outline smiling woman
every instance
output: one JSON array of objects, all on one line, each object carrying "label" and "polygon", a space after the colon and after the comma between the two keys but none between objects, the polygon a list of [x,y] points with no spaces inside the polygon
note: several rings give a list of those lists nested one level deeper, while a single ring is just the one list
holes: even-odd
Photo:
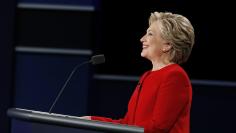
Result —
[{"label": "smiling woman", "polygon": [[186,62],[191,52],[194,42],[194,30],[189,20],[185,17],[181,15],[168,12],[152,12],[149,21],[149,27],[145,35],[140,40],[142,43],[142,49],[141,56],[152,62],[152,69],[147,71],[142,75],[136,88],[129,102],[127,113],[123,118],[116,120],[109,118],[97,116],[85,116],[80,118],[88,119],[132,125],[144,127],[145,133],[186,133],[190,133],[190,111],[192,100],[192,86],[188,76],[184,69],[179,64]]}]

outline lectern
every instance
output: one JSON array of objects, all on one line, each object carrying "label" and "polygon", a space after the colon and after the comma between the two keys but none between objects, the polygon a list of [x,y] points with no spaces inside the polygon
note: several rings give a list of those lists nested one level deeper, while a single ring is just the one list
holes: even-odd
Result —
[{"label": "lectern", "polygon": [[41,124],[41,126],[54,125],[62,127],[67,127],[71,128],[84,129],[92,131],[99,131],[109,133],[144,133],[144,129],[140,127],[121,124],[115,124],[107,122],[96,121],[92,120],[87,120],[74,116],[59,114],[45,112],[18,108],[11,108],[7,110],[7,115],[12,118],[18,120]]}]

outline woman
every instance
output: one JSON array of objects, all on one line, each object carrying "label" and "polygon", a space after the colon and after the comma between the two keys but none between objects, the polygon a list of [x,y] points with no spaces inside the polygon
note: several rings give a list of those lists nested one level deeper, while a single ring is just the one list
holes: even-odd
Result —
[{"label": "woman", "polygon": [[140,80],[138,85],[129,101],[128,110],[124,118],[117,120],[113,120],[109,118],[94,116],[88,116],[83,118],[94,120],[133,125],[144,127],[145,133],[190,133],[190,112],[192,97],[192,87],[188,76],[179,64],[186,62],[190,55],[194,42],[194,30],[189,20],[182,15],[174,14],[167,12],[153,12],[149,19],[149,27],[145,35],[141,38],[142,48],[141,56],[151,61],[152,63],[152,69],[144,73]]}]

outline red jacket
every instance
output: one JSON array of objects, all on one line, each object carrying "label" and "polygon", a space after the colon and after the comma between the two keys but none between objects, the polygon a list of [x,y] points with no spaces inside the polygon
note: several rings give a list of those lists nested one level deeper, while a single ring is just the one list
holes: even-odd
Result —
[{"label": "red jacket", "polygon": [[140,79],[139,83],[136,88],[129,102],[128,110],[124,118],[117,120],[115,120],[108,118],[96,116],[91,117],[92,120],[98,120],[108,122],[119,123],[123,124],[134,125],[144,127],[145,133],[190,133],[190,112],[192,97],[192,89],[190,81],[186,73],[180,66],[176,64],[172,64],[165,67],[159,70],[146,72]]}]

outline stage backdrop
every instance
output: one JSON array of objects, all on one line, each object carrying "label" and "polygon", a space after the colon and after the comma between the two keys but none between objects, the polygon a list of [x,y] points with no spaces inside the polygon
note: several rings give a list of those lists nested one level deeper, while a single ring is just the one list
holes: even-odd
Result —
[{"label": "stage backdrop", "polygon": [[15,5],[15,0],[1,0],[0,3],[0,63],[1,61],[0,70],[0,120],[0,132],[3,133],[8,133],[9,131],[9,119],[6,115],[6,111],[10,104],[12,96],[11,94],[12,86],[12,55],[13,37],[14,25]]}]

